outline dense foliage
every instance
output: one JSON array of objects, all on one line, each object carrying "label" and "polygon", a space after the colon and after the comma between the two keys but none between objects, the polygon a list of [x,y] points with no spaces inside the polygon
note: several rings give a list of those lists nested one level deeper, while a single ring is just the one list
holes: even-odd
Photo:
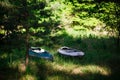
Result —
[{"label": "dense foliage", "polygon": [[[18,32],[19,34],[19,36],[25,32],[25,29],[24,24],[27,24],[29,27],[29,31],[30,35],[32,35],[40,37],[39,40],[43,38],[49,38],[50,34],[53,34],[61,28],[67,28],[71,27],[75,29],[76,30],[87,30],[85,29],[91,30],[89,29],[96,30],[94,29],[101,30],[106,30],[109,32],[113,32],[111,33],[116,35],[117,33],[119,37],[119,24],[118,24],[120,20],[119,14],[120,11],[119,2],[114,1],[110,1],[84,0],[60,0],[56,1],[52,0],[27,0],[27,11],[25,11],[24,0],[23,1],[19,0],[1,0],[0,3],[0,11],[1,9],[0,16],[0,33],[2,37],[2,38],[6,38],[11,35],[14,36],[18,36]],[[26,23],[26,19],[27,17],[27,21]],[[32,36],[31,39],[33,40]]]}]

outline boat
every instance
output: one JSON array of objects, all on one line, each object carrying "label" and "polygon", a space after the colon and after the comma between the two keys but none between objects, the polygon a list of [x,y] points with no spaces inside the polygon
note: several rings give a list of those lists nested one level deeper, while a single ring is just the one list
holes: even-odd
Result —
[{"label": "boat", "polygon": [[68,47],[64,46],[65,47],[60,47],[62,48],[58,49],[58,53],[63,54],[61,55],[72,56],[77,56],[81,57],[85,55],[86,54],[82,51]]},{"label": "boat", "polygon": [[29,48],[29,55],[32,56],[40,58],[43,58],[48,60],[53,61],[53,57],[50,53],[43,49],[38,47],[33,47]]}]

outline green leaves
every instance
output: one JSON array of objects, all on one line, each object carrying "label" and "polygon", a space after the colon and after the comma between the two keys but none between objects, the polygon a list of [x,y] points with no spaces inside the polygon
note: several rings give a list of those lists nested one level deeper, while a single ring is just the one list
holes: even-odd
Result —
[{"label": "green leaves", "polygon": [[[117,3],[113,1],[105,1],[87,0],[27,0],[26,5],[27,3],[27,11],[25,11],[23,2],[25,1],[21,0],[6,0],[8,1],[3,0],[1,1],[0,2],[0,25],[4,26],[4,29],[2,30],[7,30],[12,33],[13,31],[17,32],[21,32],[22,35],[25,32],[20,29],[18,31],[17,27],[20,25],[23,25],[24,22],[26,22],[26,18],[28,18],[27,24],[29,24],[31,34],[32,32],[37,34],[38,33],[42,35],[48,35],[52,33],[53,34],[58,31],[59,26],[62,28],[73,28],[78,31],[83,30],[93,30],[97,28],[99,26],[102,30],[105,26],[108,29],[118,29],[118,26],[120,18],[119,16],[120,8],[119,3]],[[0,31],[2,31],[1,29]]]}]

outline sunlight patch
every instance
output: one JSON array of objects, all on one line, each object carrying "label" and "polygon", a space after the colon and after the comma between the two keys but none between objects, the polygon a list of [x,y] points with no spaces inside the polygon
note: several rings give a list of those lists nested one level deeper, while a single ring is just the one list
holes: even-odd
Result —
[{"label": "sunlight patch", "polygon": [[81,67],[82,72],[86,74],[89,73],[95,74],[98,73],[102,75],[108,76],[109,74],[110,76],[111,71],[106,67],[103,66],[103,67],[95,65],[89,65]]},{"label": "sunlight patch", "polygon": [[26,70],[26,65],[22,63],[18,64],[18,70],[21,72],[25,72]]},{"label": "sunlight patch", "polygon": [[8,54],[5,53],[1,55],[0,58],[2,58],[3,59],[8,57]]},{"label": "sunlight patch", "polygon": [[94,74],[100,74],[106,76],[110,75],[111,73],[110,69],[109,68],[104,66],[90,65],[84,65],[86,66],[78,65],[80,66],[76,65],[68,65],[70,66],[63,65],[59,65],[57,64],[52,67],[57,71],[64,71],[71,74],[80,75]]},{"label": "sunlight patch", "polygon": [[20,80],[37,80],[36,77],[35,77],[31,75],[27,75],[23,76]]}]

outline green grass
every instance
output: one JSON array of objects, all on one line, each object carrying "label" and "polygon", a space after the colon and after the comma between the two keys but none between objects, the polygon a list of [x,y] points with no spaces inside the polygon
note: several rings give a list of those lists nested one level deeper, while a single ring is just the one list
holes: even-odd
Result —
[{"label": "green grass", "polygon": [[[25,58],[25,47],[23,46],[20,47],[22,48],[18,48],[14,46],[12,47],[13,49],[9,48],[12,50],[5,51],[5,47],[3,48],[1,48],[0,57],[0,79],[3,80],[14,80],[12,79],[19,80],[117,80],[119,79],[120,71],[120,64],[119,66],[120,60],[120,55],[118,50],[117,52],[117,47],[116,47],[114,38],[109,37],[105,35],[101,35],[99,36],[94,34],[90,31],[86,31],[86,32],[72,30],[72,33],[66,30],[67,31],[62,31],[55,34],[56,35],[52,35],[51,34],[52,38],[47,38],[48,41],[47,42],[48,44],[43,45],[40,43],[42,45],[39,45],[34,42],[31,44],[34,44],[34,46],[38,46],[43,48],[50,52],[54,57],[54,62],[51,62],[47,60],[34,57],[29,57],[29,64],[27,68],[26,68],[24,64]],[[57,49],[61,47],[62,46],[68,46],[70,47],[79,49],[85,52],[85,56],[81,58],[79,57],[71,57],[60,55],[57,53]],[[50,42],[49,44],[49,40],[51,40]]]}]

